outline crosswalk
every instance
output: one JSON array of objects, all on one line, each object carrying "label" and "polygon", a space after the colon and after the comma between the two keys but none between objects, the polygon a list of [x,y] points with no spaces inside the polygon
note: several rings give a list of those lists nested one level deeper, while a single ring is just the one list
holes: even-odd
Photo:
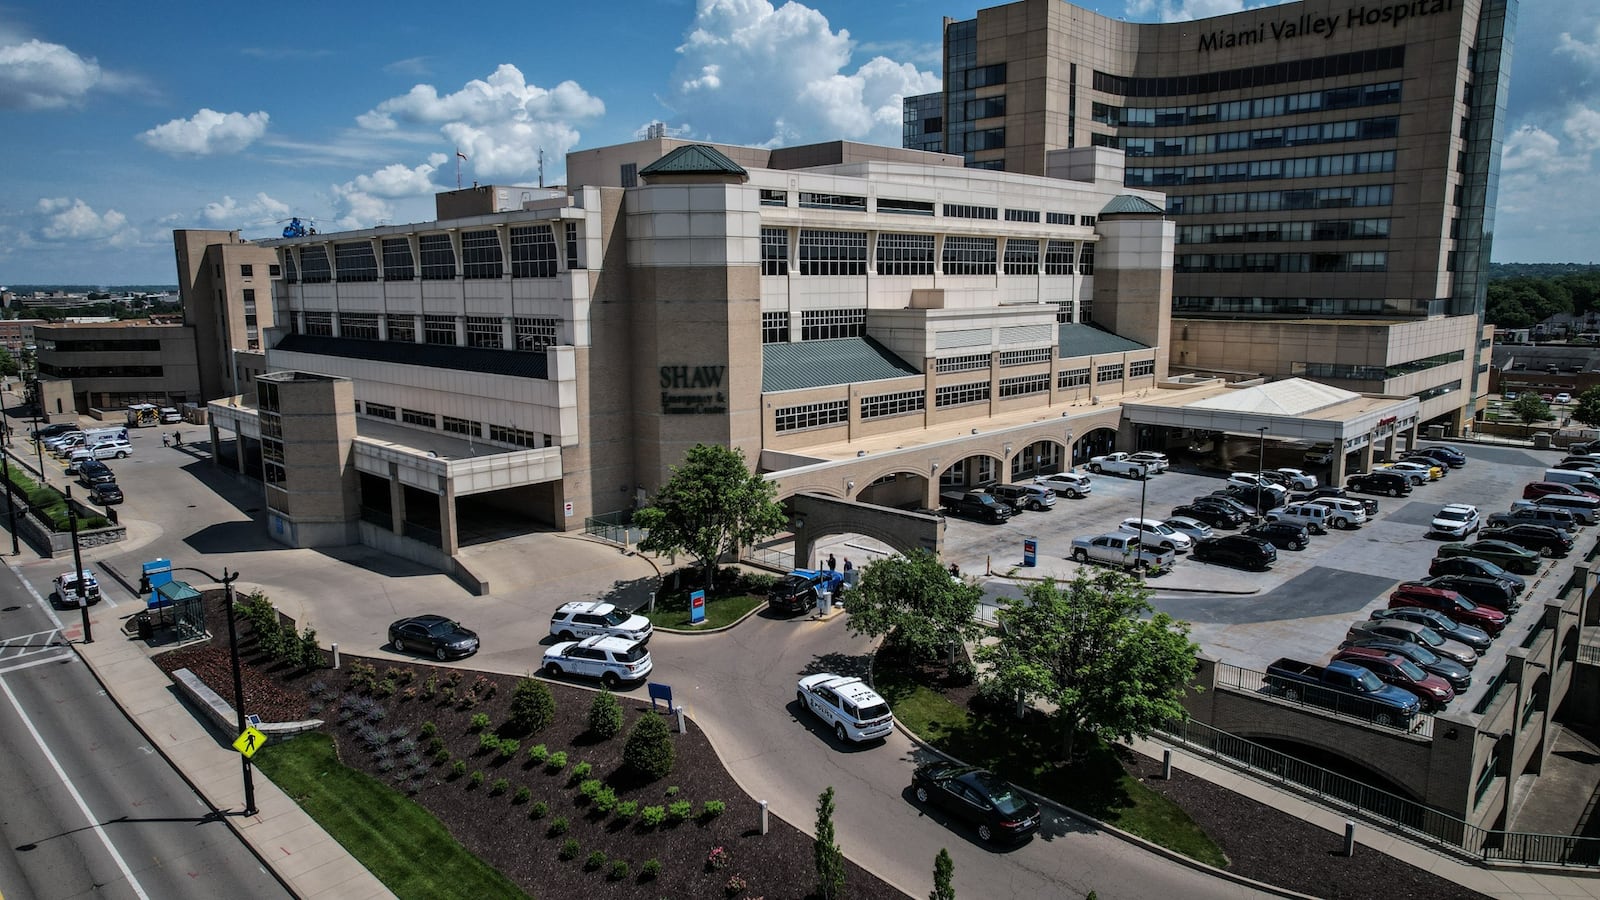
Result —
[{"label": "crosswalk", "polygon": [[66,638],[59,628],[34,633],[0,638],[0,674],[71,657],[72,653]]}]

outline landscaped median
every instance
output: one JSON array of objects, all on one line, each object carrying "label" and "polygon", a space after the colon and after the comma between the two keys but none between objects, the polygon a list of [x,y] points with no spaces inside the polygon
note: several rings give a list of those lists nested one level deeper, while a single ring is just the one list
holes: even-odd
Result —
[{"label": "landscaped median", "polygon": [[704,606],[705,617],[703,623],[691,624],[690,596],[692,592],[703,587],[703,579],[698,570],[681,570],[671,575],[666,583],[678,585],[658,593],[654,612],[642,607],[638,613],[647,617],[655,628],[690,633],[719,629],[736,623],[766,603],[766,594],[775,579],[771,574],[746,572],[738,569],[728,568],[719,570],[714,590],[707,593]]}]

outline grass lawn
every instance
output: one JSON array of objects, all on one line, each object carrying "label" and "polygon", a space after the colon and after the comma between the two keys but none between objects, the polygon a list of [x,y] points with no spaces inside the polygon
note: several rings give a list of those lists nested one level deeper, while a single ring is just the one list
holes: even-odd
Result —
[{"label": "grass lawn", "polygon": [[740,594],[738,595],[708,598],[705,607],[705,621],[701,624],[691,626],[687,598],[661,598],[658,602],[656,611],[652,613],[643,608],[638,610],[639,614],[645,615],[654,626],[679,629],[711,629],[731,624],[751,610],[766,603],[765,595]]},{"label": "grass lawn", "polygon": [[312,732],[281,743],[271,742],[255,756],[254,763],[400,899],[455,898],[478,900],[487,897],[526,897],[519,889],[494,869],[467,852],[426,809],[375,779],[339,763],[329,737]]},{"label": "grass lawn", "polygon": [[910,673],[885,669],[875,674],[876,688],[889,702],[898,721],[931,744],[964,761],[988,768],[1013,782],[1112,825],[1210,865],[1227,867],[1225,854],[1181,808],[1146,787],[1124,770],[1111,748],[1084,734],[1077,737],[1077,749],[1088,753],[1071,766],[1057,764],[1062,738],[1056,729],[1036,721],[1022,722],[1007,718],[991,719],[971,715],[936,691],[915,682]]}]

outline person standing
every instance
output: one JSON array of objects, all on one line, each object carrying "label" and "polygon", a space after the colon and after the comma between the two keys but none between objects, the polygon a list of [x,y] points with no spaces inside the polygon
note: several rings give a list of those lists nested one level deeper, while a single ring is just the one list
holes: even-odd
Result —
[{"label": "person standing", "polygon": [[837,562],[835,557],[831,552],[827,559],[828,571],[837,571]]}]

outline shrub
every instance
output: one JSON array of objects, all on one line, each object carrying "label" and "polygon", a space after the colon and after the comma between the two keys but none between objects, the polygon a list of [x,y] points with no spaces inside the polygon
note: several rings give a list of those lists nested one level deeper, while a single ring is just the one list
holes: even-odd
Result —
[{"label": "shrub", "polygon": [[424,683],[421,693],[422,698],[428,700],[432,700],[438,691],[438,680],[437,676],[430,676]]},{"label": "shrub", "polygon": [[725,894],[731,897],[735,897],[744,892],[747,888],[747,882],[740,874],[735,874],[730,876],[724,887]]},{"label": "shrub", "polygon": [[490,717],[485,713],[479,713],[473,715],[470,720],[469,731],[481,732],[488,728],[490,724]]},{"label": "shrub", "polygon": [[588,723],[590,732],[600,739],[609,739],[621,731],[624,721],[624,714],[621,706],[614,694],[607,690],[602,690],[594,699],[589,710]]},{"label": "shrub", "polygon": [[499,741],[496,749],[499,757],[503,759],[508,759],[515,756],[520,750],[520,742],[514,739],[508,738],[504,738]]},{"label": "shrub", "polygon": [[537,801],[530,807],[529,816],[530,819],[537,819],[542,818],[549,813],[549,806],[547,802],[543,801]]},{"label": "shrub", "polygon": [[555,701],[548,688],[542,683],[530,677],[520,678],[514,689],[509,708],[508,730],[512,733],[522,735],[534,733],[546,727],[553,719],[555,711]]},{"label": "shrub", "polygon": [[562,845],[558,853],[558,857],[563,860],[570,860],[578,856],[581,851],[580,843],[574,839],[567,839]]},{"label": "shrub", "polygon": [[710,800],[703,803],[701,814],[701,819],[708,820],[715,818],[725,812],[725,803],[722,801]]},{"label": "shrub", "polygon": [[426,752],[432,756],[437,756],[441,753],[446,752],[444,741],[440,738],[436,736],[430,738],[426,747]]},{"label": "shrub", "polygon": [[585,870],[592,871],[602,868],[608,860],[606,854],[601,851],[597,850],[592,852],[587,858],[584,865]]},{"label": "shrub", "polygon": [[484,774],[480,771],[474,771],[468,780],[468,789],[473,789],[481,786],[484,780]]},{"label": "shrub", "polygon": [[639,877],[644,880],[652,880],[658,877],[662,869],[662,865],[657,859],[651,858],[641,865]]},{"label": "shrub", "polygon": [[522,804],[528,802],[531,798],[531,790],[526,786],[519,786],[514,795],[512,801],[515,804]]},{"label": "shrub", "polygon": [[669,821],[676,822],[686,819],[692,813],[692,803],[689,801],[675,801],[667,806],[667,817]]},{"label": "shrub", "polygon": [[608,814],[616,808],[618,800],[614,790],[608,786],[603,786],[594,796],[594,806],[599,812]]},{"label": "shrub", "polygon": [[617,804],[615,812],[617,819],[624,821],[630,820],[638,814],[639,806],[638,801],[622,801]]},{"label": "shrub", "polygon": [[550,754],[546,745],[542,744],[538,744],[531,748],[528,755],[531,762],[535,764],[544,764],[549,758]]},{"label": "shrub", "polygon": [[586,799],[593,800],[603,787],[603,783],[598,779],[587,779],[580,784],[578,792],[580,796]]},{"label": "shrub", "polygon": [[731,855],[724,846],[719,845],[712,848],[706,859],[706,866],[708,871],[712,871],[725,869],[731,862]]},{"label": "shrub", "polygon": [[464,776],[467,771],[467,763],[463,760],[457,759],[452,764],[451,768],[452,774],[456,777]]},{"label": "shrub", "polygon": [[323,659],[322,652],[318,644],[316,631],[308,626],[299,635],[295,661],[303,668],[308,670],[318,668],[323,665]]},{"label": "shrub", "polygon": [[611,865],[608,875],[608,879],[614,881],[619,881],[627,878],[630,873],[630,867],[627,861],[623,860],[614,860]]},{"label": "shrub", "polygon": [[624,746],[622,756],[624,764],[648,780],[658,780],[671,772],[675,759],[675,753],[670,730],[665,721],[658,715],[651,714],[641,717],[631,731]]},{"label": "shrub", "polygon": [[431,720],[423,723],[419,731],[419,735],[424,738],[433,738],[437,733],[437,727]]},{"label": "shrub", "polygon": [[660,825],[665,820],[666,814],[664,806],[645,806],[640,813],[640,820],[643,825],[651,827]]},{"label": "shrub", "polygon": [[665,795],[669,797],[676,797],[680,792],[680,787],[675,785],[668,787],[665,791]]},{"label": "shrub", "polygon": [[553,836],[559,835],[564,833],[568,830],[569,822],[566,817],[557,817],[552,819],[548,828],[549,833]]},{"label": "shrub", "polygon": [[491,732],[484,731],[479,734],[478,745],[478,752],[483,753],[493,750],[497,750],[500,742],[499,738]]},{"label": "shrub", "polygon": [[509,784],[508,779],[500,778],[495,780],[492,784],[489,792],[491,796],[497,796],[506,792],[509,788]]},{"label": "shrub", "polygon": [[547,763],[548,769],[552,772],[558,772],[566,767],[568,759],[568,754],[564,751],[557,751],[549,755]]},{"label": "shrub", "polygon": [[591,773],[593,768],[591,763],[587,761],[581,761],[574,766],[572,776],[579,778],[585,778]]}]

